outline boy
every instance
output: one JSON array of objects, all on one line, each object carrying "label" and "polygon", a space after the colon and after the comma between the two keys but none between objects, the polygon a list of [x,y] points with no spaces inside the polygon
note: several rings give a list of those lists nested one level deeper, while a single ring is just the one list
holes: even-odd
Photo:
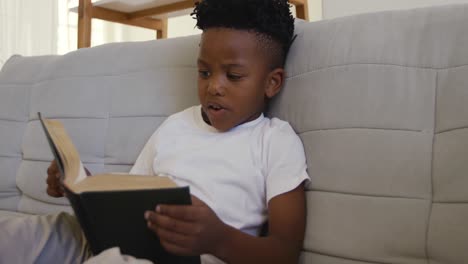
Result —
[{"label": "boy", "polygon": [[[176,206],[162,205],[144,214],[148,227],[158,235],[163,246],[172,253],[183,255],[202,255],[202,263],[297,263],[303,239],[305,226],[305,201],[303,184],[308,178],[302,144],[288,123],[274,118],[270,120],[262,115],[268,100],[279,92],[284,80],[284,64],[287,52],[293,39],[294,25],[287,0],[205,0],[196,5],[193,13],[197,20],[197,26],[203,30],[198,61],[198,92],[201,106],[195,106],[169,117],[151,137],[139,156],[130,173],[139,174],[167,175],[180,185],[189,185],[193,196],[193,206]],[[48,172],[48,193],[53,196],[62,196],[56,177],[56,168],[53,163]],[[259,237],[260,228],[267,219],[269,223],[268,236]]]}]

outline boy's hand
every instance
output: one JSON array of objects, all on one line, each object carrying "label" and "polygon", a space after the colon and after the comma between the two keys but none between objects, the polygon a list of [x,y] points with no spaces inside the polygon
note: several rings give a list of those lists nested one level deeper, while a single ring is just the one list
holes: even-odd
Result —
[{"label": "boy's hand", "polygon": [[197,255],[207,253],[212,253],[223,237],[223,233],[227,227],[206,204],[194,196],[192,196],[192,205],[185,206],[179,205],[158,205],[155,211],[149,211],[145,212],[145,218],[148,224],[148,227],[156,233],[160,239],[162,246],[167,250],[172,253],[180,255]]},{"label": "boy's hand", "polygon": [[64,196],[64,191],[62,185],[61,187],[60,178],[60,173],[57,164],[56,160],[53,160],[47,170],[47,172],[48,176],[46,181],[47,183],[47,194],[53,197],[60,197]]}]

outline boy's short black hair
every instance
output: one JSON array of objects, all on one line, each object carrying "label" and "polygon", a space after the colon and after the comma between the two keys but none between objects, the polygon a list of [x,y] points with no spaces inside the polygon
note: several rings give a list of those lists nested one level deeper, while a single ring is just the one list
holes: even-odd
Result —
[{"label": "boy's short black hair", "polygon": [[280,67],[284,67],[287,53],[293,40],[294,28],[294,19],[289,8],[290,6],[287,0],[200,0],[196,5],[192,14],[197,21],[196,26],[203,31],[210,28],[228,28],[251,31],[257,33],[262,43],[269,49],[267,54],[271,54],[273,68]]}]

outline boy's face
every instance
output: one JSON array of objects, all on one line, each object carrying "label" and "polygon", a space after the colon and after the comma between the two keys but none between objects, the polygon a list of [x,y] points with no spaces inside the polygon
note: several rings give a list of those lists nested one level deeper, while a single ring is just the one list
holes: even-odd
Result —
[{"label": "boy's face", "polygon": [[259,44],[258,36],[254,33],[247,31],[223,28],[213,28],[204,31],[201,38],[198,62],[198,95],[205,117],[209,123],[219,131],[227,131],[240,124],[256,119],[263,111],[265,104],[265,99],[274,96],[279,90],[282,84],[284,72],[282,68],[272,69],[264,47]]}]

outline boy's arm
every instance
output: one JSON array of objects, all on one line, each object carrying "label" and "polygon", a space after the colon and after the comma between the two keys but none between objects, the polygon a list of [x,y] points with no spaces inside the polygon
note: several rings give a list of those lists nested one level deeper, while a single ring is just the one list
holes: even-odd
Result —
[{"label": "boy's arm", "polygon": [[303,183],[295,189],[291,191],[277,196],[271,199],[268,205],[269,233],[267,237],[253,237],[231,227],[227,229],[224,240],[219,246],[213,254],[229,263],[297,263],[303,242],[305,229],[306,215],[305,197]]},{"label": "boy's arm", "polygon": [[148,226],[157,233],[163,246],[172,253],[183,255],[196,255],[206,253],[212,254],[229,263],[297,263],[303,241],[305,228],[305,197],[303,183],[292,191],[279,195],[271,199],[269,203],[269,235],[265,237],[253,237],[223,223],[206,204],[194,198],[194,206],[174,206],[162,205],[157,208],[156,212],[146,212],[145,216],[148,221]]}]

